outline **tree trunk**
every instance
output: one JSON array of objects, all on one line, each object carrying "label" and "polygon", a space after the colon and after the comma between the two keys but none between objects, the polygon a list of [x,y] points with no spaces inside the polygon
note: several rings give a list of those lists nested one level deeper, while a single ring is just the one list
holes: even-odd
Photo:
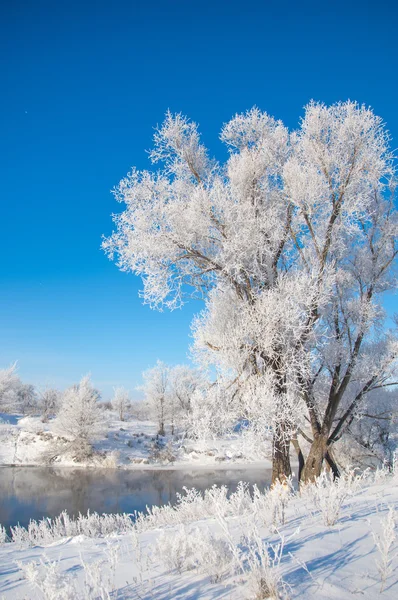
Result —
[{"label": "tree trunk", "polygon": [[298,441],[297,436],[293,437],[291,441],[293,446],[294,447],[297,454],[299,466],[298,471],[298,482],[300,482],[302,474],[303,469],[305,465],[304,455],[303,454]]},{"label": "tree trunk", "polygon": [[327,453],[328,448],[327,445],[327,435],[323,434],[318,434],[315,438],[311,445],[309,453],[302,472],[301,481],[305,483],[314,481],[321,474],[323,462]]},{"label": "tree trunk", "polygon": [[158,434],[162,436],[166,435],[165,434],[164,419],[164,400],[161,400],[160,403],[160,410],[159,429]]},{"label": "tree trunk", "polygon": [[285,433],[283,424],[276,425],[273,441],[272,479],[272,485],[278,481],[282,483],[291,476],[290,453],[289,454],[290,446],[290,439],[288,439]]},{"label": "tree trunk", "polygon": [[333,474],[333,478],[334,480],[340,477],[340,472],[336,462],[333,455],[331,446],[330,445],[326,453],[325,458],[328,465]]}]

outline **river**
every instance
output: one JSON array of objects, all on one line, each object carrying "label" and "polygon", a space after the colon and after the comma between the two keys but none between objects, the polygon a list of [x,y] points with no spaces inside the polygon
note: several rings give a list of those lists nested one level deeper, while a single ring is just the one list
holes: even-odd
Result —
[{"label": "river", "polygon": [[262,487],[269,485],[271,480],[271,470],[247,467],[239,469],[151,470],[83,469],[36,467],[0,467],[0,523],[7,528],[18,523],[26,527],[31,519],[38,520],[44,517],[54,517],[64,510],[72,516],[89,511],[101,513],[114,513],[144,511],[146,506],[161,505],[176,502],[177,493],[183,493],[183,487],[195,488],[201,491],[216,484],[228,486],[230,493],[234,491],[241,480]]}]

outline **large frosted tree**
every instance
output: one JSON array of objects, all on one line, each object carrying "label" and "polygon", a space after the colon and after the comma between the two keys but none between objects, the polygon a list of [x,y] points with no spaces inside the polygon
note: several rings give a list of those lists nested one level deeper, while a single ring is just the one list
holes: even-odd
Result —
[{"label": "large frosted tree", "polygon": [[[274,436],[273,479],[290,475],[289,442],[301,432],[311,444],[303,475],[307,480],[319,473],[323,461],[363,397],[377,385],[389,383],[396,358],[396,346],[391,336],[381,333],[379,295],[394,285],[393,268],[396,251],[396,212],[389,188],[393,175],[393,160],[383,122],[369,109],[347,101],[329,107],[311,102],[297,132],[290,134],[284,125],[256,109],[235,117],[222,128],[221,137],[231,154],[223,166],[210,159],[200,140],[196,125],[182,116],[167,114],[163,126],[156,131],[151,160],[163,166],[154,172],[133,170],[117,187],[116,198],[126,204],[126,210],[115,217],[116,231],[103,245],[112,258],[116,254],[119,267],[142,276],[144,301],[157,308],[181,306],[186,295],[194,294],[206,298],[206,309],[195,325],[196,348],[208,354],[207,359],[229,371],[239,386],[239,403],[249,411],[259,406],[269,417]],[[377,352],[370,376],[365,364]],[[310,434],[304,428],[308,418]]]}]

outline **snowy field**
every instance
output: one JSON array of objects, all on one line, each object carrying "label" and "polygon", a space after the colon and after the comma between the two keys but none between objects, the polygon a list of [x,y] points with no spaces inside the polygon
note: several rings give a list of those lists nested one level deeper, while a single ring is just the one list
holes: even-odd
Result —
[{"label": "snowy field", "polygon": [[176,508],[166,507],[137,518],[135,526],[127,516],[91,516],[72,522],[66,517],[51,522],[32,523],[28,532],[20,527],[13,530],[13,541],[5,541],[5,531],[0,549],[0,598],[14,600],[32,598],[59,599],[109,598],[116,599],[192,599],[296,598],[309,599],[382,598],[394,600],[398,597],[398,560],[394,529],[398,499],[398,477],[382,472],[359,478],[347,473],[336,485],[324,477],[316,487],[312,485],[298,494],[281,486],[269,491],[256,490],[251,497],[243,485],[228,500],[224,488],[214,488],[201,495],[192,491],[185,494]]},{"label": "snowy field", "polygon": [[[103,439],[93,444],[94,450],[93,455],[84,462],[79,462],[73,457],[67,454],[58,457],[50,463],[60,466],[81,466],[88,467],[153,469],[171,465],[175,468],[200,467],[224,468],[248,463],[255,464],[261,461],[261,465],[266,468],[270,467],[270,444],[265,441],[263,445],[253,444],[240,433],[217,439],[198,441],[188,440],[183,438],[171,440],[169,435],[161,439],[162,448],[156,448],[156,437],[157,427],[155,423],[150,421],[141,421],[136,419],[123,421],[118,420],[115,412],[104,411],[107,427],[107,431]],[[64,440],[53,431],[53,422],[45,423],[38,417],[0,414],[0,465],[48,465],[52,447],[57,443],[62,445]]]}]

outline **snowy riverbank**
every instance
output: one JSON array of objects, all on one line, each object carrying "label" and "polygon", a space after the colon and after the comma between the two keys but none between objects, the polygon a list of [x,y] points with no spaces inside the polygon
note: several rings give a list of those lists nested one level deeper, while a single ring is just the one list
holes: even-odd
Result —
[{"label": "snowy riverbank", "polygon": [[96,516],[70,521],[66,518],[32,525],[29,530],[14,529],[14,542],[4,543],[0,548],[0,598],[14,600],[30,598],[63,599],[104,598],[169,600],[173,599],[260,598],[272,597],[273,586],[283,598],[340,599],[359,597],[369,600],[377,598],[394,599],[398,596],[398,562],[396,541],[384,552],[389,537],[393,538],[393,509],[398,506],[398,479],[383,472],[363,478],[347,477],[336,486],[324,479],[317,488],[313,486],[300,496],[281,488],[268,492],[256,491],[252,498],[242,486],[228,501],[224,489],[214,488],[202,496],[189,491],[176,508],[155,509],[134,524],[125,516]]},{"label": "snowy riverbank", "polygon": [[[197,468],[228,469],[248,464],[253,468],[270,468],[270,444],[265,441],[262,445],[250,443],[241,432],[218,439],[198,441],[183,439],[173,439],[169,436],[160,440],[161,444],[157,447],[156,425],[152,422],[136,420],[121,421],[117,419],[115,413],[106,413],[107,432],[105,437],[93,445],[93,455],[82,463],[66,453],[48,461],[55,443],[61,446],[65,442],[53,430],[52,422],[44,423],[37,417],[26,417],[4,414],[0,415],[0,466],[41,466],[47,464],[66,467],[76,467],[146,469],[160,469],[172,467],[174,469]],[[293,464],[296,458],[292,455]]]}]

